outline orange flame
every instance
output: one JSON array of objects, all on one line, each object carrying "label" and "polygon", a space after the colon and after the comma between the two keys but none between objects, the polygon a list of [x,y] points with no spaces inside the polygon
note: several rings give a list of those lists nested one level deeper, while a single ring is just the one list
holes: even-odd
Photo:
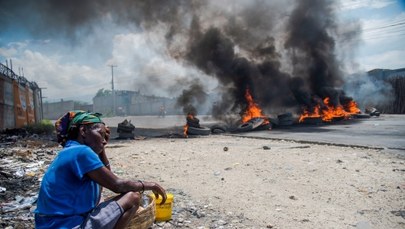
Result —
[{"label": "orange flame", "polygon": [[341,105],[337,105],[336,107],[331,104],[330,103],[330,99],[329,97],[325,97],[323,101],[326,106],[326,109],[323,109],[322,112],[323,115],[322,120],[328,122],[332,121],[333,118],[338,117],[343,117],[347,118],[349,116],[347,112],[345,111]]},{"label": "orange flame", "polygon": [[247,100],[248,105],[246,110],[242,116],[242,123],[246,123],[247,122],[253,118],[263,118],[264,120],[263,124],[268,124],[269,122],[268,118],[264,116],[260,107],[254,101],[249,89],[246,89],[245,96],[246,102]]},{"label": "orange flame", "polygon": [[187,133],[188,129],[188,124],[187,124],[185,125],[184,125],[183,129],[183,133],[184,137],[188,138],[186,137],[188,137]]},{"label": "orange flame", "polygon": [[357,114],[361,113],[361,111],[358,107],[357,103],[355,101],[351,100],[350,102],[349,100],[349,103],[345,105],[345,109],[348,113],[353,114]]},{"label": "orange flame", "polygon": [[[188,124],[187,124],[185,125],[184,125],[183,129],[183,133],[184,137],[186,137],[187,139],[188,135],[187,133],[189,126]],[[187,116],[187,119],[189,119],[193,120],[194,118],[194,116],[193,115],[189,113]]]},{"label": "orange flame", "polygon": [[320,110],[320,106],[319,104],[315,106],[313,112],[311,113],[307,110],[309,109],[304,109],[303,114],[300,115],[299,121],[300,123],[304,121],[305,118],[317,118],[321,117]]},{"label": "orange flame", "polygon": [[330,122],[335,118],[342,118],[349,119],[352,114],[356,114],[360,113],[360,109],[358,107],[356,102],[352,100],[347,104],[343,106],[341,105],[333,106],[335,105],[330,104],[330,99],[331,98],[327,97],[323,99],[323,104],[325,105],[321,110],[321,106],[319,104],[315,106],[314,110],[312,113],[307,110],[309,109],[304,109],[303,113],[300,115],[299,122],[304,122],[305,118],[314,117],[322,117],[322,120],[326,122]]}]

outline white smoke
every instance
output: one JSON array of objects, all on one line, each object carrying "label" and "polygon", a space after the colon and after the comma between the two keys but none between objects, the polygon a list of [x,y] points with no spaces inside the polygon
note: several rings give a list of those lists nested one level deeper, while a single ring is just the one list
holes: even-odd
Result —
[{"label": "white smoke", "polygon": [[346,94],[354,98],[354,100],[360,105],[360,109],[364,111],[368,107],[375,107],[379,105],[386,105],[392,103],[394,98],[393,93],[393,89],[391,85],[387,82],[381,79],[376,78],[365,73],[363,74],[354,74],[347,78],[344,88]]},{"label": "white smoke", "polygon": [[167,34],[169,27],[164,24],[160,24],[147,30],[136,33],[119,34],[114,37],[113,46],[112,58],[107,61],[107,65],[119,63],[116,70],[118,72],[116,81],[118,88],[123,89],[140,91],[142,94],[151,95],[173,97],[179,96],[181,90],[197,79],[200,79],[206,89],[211,90],[217,86],[217,80],[209,76],[192,66],[188,65],[181,59],[177,59],[171,55],[166,45],[165,34]]}]

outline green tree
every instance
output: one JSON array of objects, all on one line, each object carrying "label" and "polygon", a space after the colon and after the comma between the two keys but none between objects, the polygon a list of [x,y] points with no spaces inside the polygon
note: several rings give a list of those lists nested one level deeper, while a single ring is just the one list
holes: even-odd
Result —
[{"label": "green tree", "polygon": [[107,89],[102,88],[98,90],[95,97],[99,97],[108,96],[112,95],[112,91]]}]

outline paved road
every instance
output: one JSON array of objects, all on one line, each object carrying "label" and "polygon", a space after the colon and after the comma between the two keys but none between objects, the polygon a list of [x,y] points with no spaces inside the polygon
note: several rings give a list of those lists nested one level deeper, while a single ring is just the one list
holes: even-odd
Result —
[{"label": "paved road", "polygon": [[[281,139],[305,142],[310,142],[330,144],[360,146],[376,148],[391,149],[405,151],[405,115],[382,115],[379,117],[374,117],[367,119],[363,119],[345,120],[330,124],[312,125],[296,125],[280,128],[275,128],[269,131],[256,131],[234,134],[239,136],[265,138],[272,139]],[[155,130],[153,134],[158,135],[164,135],[163,131],[171,129],[170,131],[176,130],[181,134],[182,127],[185,123],[185,116],[168,116],[164,118],[160,118],[155,116],[131,116],[129,117],[123,117],[105,118],[104,121],[111,126],[116,126],[125,119],[131,120],[134,125],[139,129],[146,129]],[[207,116],[199,116],[201,125],[211,125],[216,122]],[[148,133],[152,134],[153,131]]]},{"label": "paved road", "polygon": [[270,131],[256,131],[239,134],[243,136],[269,138],[274,139],[281,139],[312,142],[333,144],[338,145],[344,145],[363,146],[375,148],[393,149],[405,151],[405,115],[381,115],[383,116],[366,119],[343,120],[332,124],[322,124],[317,126],[305,125],[296,125],[285,128],[276,128]]}]

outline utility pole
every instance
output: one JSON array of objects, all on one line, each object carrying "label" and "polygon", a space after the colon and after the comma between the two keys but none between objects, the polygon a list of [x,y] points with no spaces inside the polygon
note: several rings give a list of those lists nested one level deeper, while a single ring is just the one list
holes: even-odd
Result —
[{"label": "utility pole", "polygon": [[111,82],[112,86],[112,94],[113,106],[113,110],[112,115],[115,116],[116,112],[115,96],[114,83],[114,76],[113,71],[114,67],[117,67],[117,65],[109,65],[111,68],[111,72],[112,78]]},{"label": "utility pole", "polygon": [[44,87],[40,88],[42,87],[39,88],[40,96],[40,108],[41,116],[40,120],[43,120],[44,119],[43,106],[43,99],[47,97],[43,97],[42,90],[44,89],[48,89]]}]

